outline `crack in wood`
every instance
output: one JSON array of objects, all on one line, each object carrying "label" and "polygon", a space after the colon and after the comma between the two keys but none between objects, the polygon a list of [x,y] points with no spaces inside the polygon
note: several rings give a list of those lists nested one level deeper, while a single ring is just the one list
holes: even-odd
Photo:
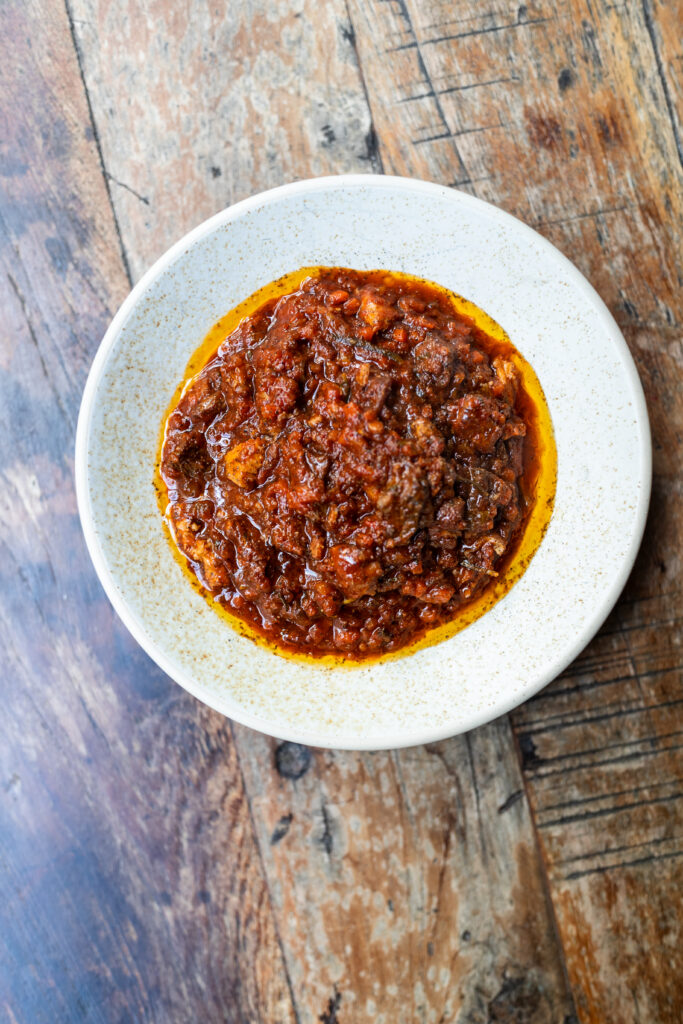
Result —
[{"label": "crack in wood", "polygon": [[149,206],[150,202],[148,198],[142,195],[130,186],[114,177],[108,170],[106,173],[106,178],[130,193],[145,205]]},{"label": "crack in wood", "polygon": [[471,735],[468,731],[465,735],[465,740],[471,776],[474,790],[477,813],[477,819],[479,835],[481,847],[482,859],[484,863],[488,863],[488,850],[483,828],[482,821],[481,800],[472,747]]},{"label": "crack in wood", "polygon": [[[419,70],[427,86],[428,93],[433,99],[438,116],[450,137],[450,126],[439,98],[439,94],[435,89],[430,73],[421,50],[420,41],[412,23],[412,19],[405,0],[396,0],[402,15],[415,42],[415,49]],[[459,162],[461,175],[469,176],[463,159],[456,146],[455,152]]]},{"label": "crack in wood", "polygon": [[331,859],[334,843],[333,835],[331,827],[331,821],[328,808],[324,800],[321,805],[321,813],[323,825],[323,830],[317,841],[324,850],[329,858]]},{"label": "crack in wood", "polygon": [[[620,669],[626,664],[630,664],[628,652],[624,652],[615,656],[597,655],[591,658],[578,659],[573,666],[565,670],[558,680],[570,679]],[[621,676],[611,677],[606,680],[598,680],[583,684],[577,684],[569,690],[587,690],[596,689],[614,682],[622,681],[634,678],[632,671]],[[535,698],[527,710],[533,710],[537,704],[552,697],[555,691],[562,696],[564,691],[549,689]],[[655,677],[667,671],[675,670],[681,667],[676,658],[676,664],[666,668],[649,670],[644,676],[651,676]],[[620,635],[620,630],[599,635],[599,637],[615,635]]]},{"label": "crack in wood", "polygon": [[661,797],[651,797],[646,800],[634,801],[605,808],[600,808],[563,816],[545,821],[538,821],[538,827],[543,830],[556,826],[561,826],[603,817],[644,806],[650,806],[668,803],[683,798],[683,790],[676,791],[676,793]]},{"label": "crack in wood", "polygon": [[[488,26],[481,29],[468,31],[461,33],[451,34],[423,40],[421,45],[431,45],[484,35],[497,32],[540,24],[555,20],[555,18],[549,17],[544,17],[518,22],[512,22],[504,25],[496,26]],[[386,53],[397,52],[402,50],[413,49],[419,44],[412,42],[395,47],[385,51]]]},{"label": "crack in wood", "polygon": [[272,925],[286,983],[295,1024],[302,1024],[298,1005],[294,992],[294,987],[277,918],[274,911],[267,873],[253,809],[251,794],[248,787],[238,748],[235,739],[236,725],[231,720],[226,720],[236,755],[236,763],[248,811],[248,815],[254,839],[254,844],[261,871],[261,876],[267,897]]},{"label": "crack in wood", "polygon": [[[588,693],[623,682],[627,682],[633,678],[632,674],[629,672],[622,675],[612,676],[605,680],[595,680],[555,689],[550,687],[536,698],[532,706],[526,711],[533,716],[537,715],[541,721],[564,717],[568,712],[544,714],[538,715],[539,705],[554,699]],[[522,711],[516,717],[517,728],[526,733],[537,721],[536,717],[525,718]],[[599,671],[607,671],[612,666],[608,663],[601,668],[588,670],[585,668],[577,669],[574,675],[581,676]]]},{"label": "crack in wood", "polygon": [[[634,683],[639,685],[645,680],[650,680],[680,671],[681,665],[675,664],[659,669],[641,672],[639,677],[635,674],[632,667],[629,673],[618,676],[612,676],[605,680],[557,690],[555,694],[549,693],[538,697],[533,708],[529,709],[533,717],[524,717],[522,712],[516,716],[516,727],[528,735],[544,731],[543,722],[558,722],[560,728],[582,727],[591,721],[585,718],[571,716],[580,716],[583,712],[572,709],[553,713],[538,713],[538,706],[554,696],[562,697],[588,693],[623,683]],[[638,713],[646,710],[642,703],[642,699],[637,703],[638,698],[634,697],[627,700],[623,699],[592,707],[590,711],[605,711],[612,707],[622,707],[626,704],[630,705],[628,709]]]},{"label": "crack in wood", "polygon": [[446,187],[458,188],[467,185],[473,185],[480,182],[493,180],[494,175],[485,175],[474,178],[467,177],[461,180],[446,183]]},{"label": "crack in wood", "polygon": [[646,841],[639,843],[630,843],[612,847],[608,847],[595,851],[590,851],[586,853],[564,858],[558,858],[556,863],[561,864],[575,863],[582,860],[588,860],[595,858],[623,852],[627,852],[644,847],[648,847],[673,842],[683,837],[683,833],[678,833],[668,836],[654,837]]},{"label": "crack in wood", "polygon": [[48,368],[35,330],[31,322],[27,302],[15,278],[7,271],[7,279],[18,300],[29,337],[36,351],[46,383],[52,392],[58,407],[71,432],[75,430],[75,422],[70,409],[65,404]]},{"label": "crack in wood", "polygon": [[487,131],[507,128],[508,124],[500,123],[468,129],[464,129],[453,132],[449,132],[441,133],[419,139],[410,140],[412,145],[418,145],[446,139],[455,139],[462,136],[474,134]]},{"label": "crack in wood", "polygon": [[629,861],[623,861],[608,865],[601,865],[569,873],[564,876],[564,881],[570,881],[577,880],[585,876],[608,873],[621,869],[643,865],[657,861],[659,862],[677,858],[683,856],[683,850],[657,855],[649,855]]},{"label": "crack in wood", "polygon": [[[626,709],[622,708],[608,713],[587,716],[579,721],[567,724],[557,723],[546,725],[541,724],[537,726],[525,729],[525,735],[533,736],[553,731],[562,730],[577,725],[583,727],[599,722],[609,721],[618,718],[640,714],[644,714],[650,711],[683,705],[683,697],[651,705],[640,705],[634,708]],[[637,681],[637,675],[625,677]],[[648,672],[642,675],[647,676]],[[661,671],[671,671],[667,669]]]},{"label": "crack in wood", "polygon": [[594,211],[588,211],[560,218],[552,219],[540,219],[535,222],[536,227],[546,226],[556,224],[561,224],[577,220],[590,219],[605,215],[624,211],[631,208],[628,204],[622,204],[617,206],[598,209]]},{"label": "crack in wood", "polygon": [[[683,744],[664,746],[659,749],[655,746],[664,740],[683,735],[683,730],[676,730],[669,733],[650,736],[629,741],[621,741],[615,744],[606,744],[601,747],[588,748],[581,751],[555,755],[551,757],[538,757],[532,762],[527,764],[524,770],[537,778],[544,779],[552,776],[563,775],[573,772],[585,771],[588,767],[592,768],[625,763],[647,757],[657,756],[663,753],[675,752],[683,749]],[[596,754],[600,754],[609,750],[646,745],[647,749],[601,760],[597,760],[586,763],[583,759]],[[578,764],[545,771],[539,770],[542,766],[576,758],[580,760]]]},{"label": "crack in wood", "polygon": [[415,101],[426,98],[434,98],[458,92],[481,88],[494,85],[520,81],[520,78],[513,76],[478,82],[471,83],[459,86],[447,87],[436,92],[432,89],[427,92],[402,98],[396,101],[398,104],[402,104]]},{"label": "crack in wood", "polygon": [[523,791],[519,789],[510,794],[502,804],[498,808],[498,814],[503,814],[523,798]]}]

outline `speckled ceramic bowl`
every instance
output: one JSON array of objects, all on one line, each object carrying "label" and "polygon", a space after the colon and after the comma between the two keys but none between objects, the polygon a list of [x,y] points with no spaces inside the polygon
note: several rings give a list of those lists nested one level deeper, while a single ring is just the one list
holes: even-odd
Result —
[{"label": "speckled ceramic bowl", "polygon": [[[114,318],[95,359],[84,394],[77,434],[76,475],[80,515],[93,562],[112,604],[138,642],[167,673],[198,698],[232,718],[274,736],[322,746],[372,749],[396,747],[437,740],[485,723],[528,698],[560,672],[588,642],[611,609],[630,571],[643,531],[650,491],[651,451],[647,413],[637,373],[619,329],[593,288],[553,246],[520,221],[466,194],[429,183],[392,177],[345,176],[296,183],[250,198],[211,218],[172,247],[139,282]],[[323,668],[279,657],[234,632],[190,586],[172,554],[163,531],[152,482],[161,419],[191,354],[217,318],[265,283],[306,264],[399,270],[430,279],[471,299],[501,324],[538,374],[552,414],[558,451],[558,481],[554,516],[540,548],[520,582],[484,616],[451,639],[396,660],[343,669]]]}]

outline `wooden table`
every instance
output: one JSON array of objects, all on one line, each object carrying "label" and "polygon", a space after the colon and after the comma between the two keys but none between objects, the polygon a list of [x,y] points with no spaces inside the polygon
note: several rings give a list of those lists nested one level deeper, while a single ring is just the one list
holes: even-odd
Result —
[{"label": "wooden table", "polygon": [[[2,331],[1,473],[3,712],[0,722],[0,1019],[16,1024],[92,1021],[445,1024],[662,1024],[682,1021],[683,693],[681,663],[681,254],[683,190],[681,4],[662,0],[546,0],[522,5],[501,0],[272,0],[248,3],[177,0],[4,0],[0,35]],[[579,266],[607,302],[627,338],[646,389],[654,436],[654,493],[645,542],[627,589],[600,634],[562,677],[510,716],[453,741],[391,753],[337,753],[278,743],[227,721],[192,699],[151,664],[116,619],[93,573],[79,528],[73,486],[73,432],[87,370],[112,313],[146,267],[189,228],[236,199],[291,179],[344,171],[405,174],[447,183],[500,205],[541,231]]]}]

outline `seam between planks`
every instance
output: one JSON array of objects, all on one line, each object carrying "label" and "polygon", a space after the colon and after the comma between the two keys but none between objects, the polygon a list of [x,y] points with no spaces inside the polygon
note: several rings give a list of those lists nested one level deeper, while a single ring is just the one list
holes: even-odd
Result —
[{"label": "seam between planks", "polygon": [[552,894],[552,890],[542,840],[530,797],[529,786],[523,766],[523,757],[517,733],[515,729],[510,715],[506,715],[508,727],[512,735],[512,741],[521,779],[523,796],[527,806],[538,858],[541,886],[559,954],[558,958],[562,968],[567,996],[570,1003],[570,1021],[573,1017],[578,1021],[578,1016],[574,991],[569,975],[567,956]]},{"label": "seam between planks", "polygon": [[81,55],[75,31],[75,25],[70,6],[69,0],[64,0],[64,4],[74,51],[87,106],[88,113],[101,169],[113,219],[116,235],[118,239],[123,266],[130,288],[133,288],[133,279],[118,220],[113,201],[110,184],[110,176],[106,168],[100,138],[95,119],[89,92],[86,82]]},{"label": "seam between planks", "polygon": [[657,43],[651,0],[642,0],[642,8],[645,25],[652,47],[659,80],[661,84],[668,115],[672,130],[680,164],[683,168],[683,145],[676,120],[675,110],[661,57]]},{"label": "seam between planks", "polygon": [[273,901],[269,880],[262,853],[260,840],[254,817],[251,798],[242,766],[240,752],[235,736],[235,723],[230,719],[226,719],[229,725],[230,735],[243,788],[252,830],[252,834],[258,858],[262,878],[265,890],[267,892],[271,919],[281,959],[293,1013],[296,1024],[301,1024],[301,1019],[295,997],[293,985],[287,962]]},{"label": "seam between planks", "polygon": [[385,172],[380,146],[379,137],[375,127],[374,119],[369,91],[357,46],[357,39],[352,17],[347,0],[343,0],[346,13],[348,27],[346,31],[342,30],[348,41],[353,53],[363,94],[367,105],[370,126],[367,140],[368,158],[374,173],[384,174]]},{"label": "seam between planks", "polygon": [[[413,24],[412,18],[406,0],[398,0],[399,9],[414,40],[419,69],[423,76],[428,88],[428,93],[433,99],[439,117],[446,130],[446,137],[454,139],[459,134],[451,131],[440,97],[445,91],[440,92],[435,89],[433,81],[422,52],[420,40]],[[460,165],[460,172],[457,176],[458,180],[464,175],[465,180],[471,178],[455,140],[452,144]],[[413,146],[429,140],[430,139],[411,140]],[[435,139],[445,137],[438,134]]]}]

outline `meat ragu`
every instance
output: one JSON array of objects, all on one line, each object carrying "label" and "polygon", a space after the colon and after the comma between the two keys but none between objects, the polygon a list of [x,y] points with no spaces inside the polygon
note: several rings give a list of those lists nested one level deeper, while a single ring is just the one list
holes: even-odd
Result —
[{"label": "meat ragu", "polygon": [[420,279],[381,271],[314,268],[286,294],[272,296],[220,339],[220,325],[212,332],[213,350],[198,373],[196,365],[166,421],[159,469],[167,491],[166,518],[175,542],[201,583],[222,606],[284,651],[360,660],[403,649],[439,625],[450,622],[503,575],[523,533],[534,500],[540,449],[535,406],[520,376],[521,359],[508,340],[494,338],[459,310],[451,293]]}]

